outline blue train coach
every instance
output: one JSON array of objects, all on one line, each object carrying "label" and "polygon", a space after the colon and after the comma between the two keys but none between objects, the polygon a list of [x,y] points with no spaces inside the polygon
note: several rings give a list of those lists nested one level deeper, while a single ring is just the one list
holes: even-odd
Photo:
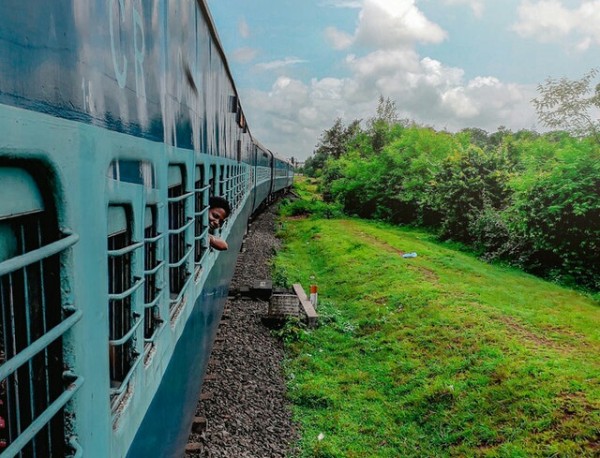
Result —
[{"label": "blue train coach", "polygon": [[[249,218],[256,209],[290,186],[294,175],[291,164],[253,140],[205,0],[1,0],[0,9],[0,314],[0,457],[181,457],[237,256]],[[229,251],[217,252],[208,247],[208,204],[210,195],[225,196],[233,211],[219,235],[228,241]]]}]

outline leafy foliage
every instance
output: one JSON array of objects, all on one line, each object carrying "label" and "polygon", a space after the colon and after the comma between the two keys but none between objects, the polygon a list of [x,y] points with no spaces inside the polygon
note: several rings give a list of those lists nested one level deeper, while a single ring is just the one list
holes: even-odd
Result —
[{"label": "leafy foliage", "polygon": [[579,80],[560,79],[548,78],[545,83],[538,86],[539,97],[532,100],[540,120],[545,126],[555,129],[565,129],[577,136],[591,136],[600,145],[600,122],[592,115],[592,110],[600,108],[600,83],[593,87],[593,80],[600,74],[600,69],[594,68],[588,72]]},{"label": "leafy foliage", "polygon": [[[337,205],[347,214],[392,222],[434,228],[443,239],[455,240],[472,247],[485,259],[505,261],[544,276],[594,289],[600,289],[599,278],[600,203],[599,146],[593,128],[587,138],[576,137],[566,131],[555,131],[544,134],[523,130],[514,133],[502,126],[492,133],[473,128],[454,134],[437,131],[398,119],[395,103],[380,97],[376,116],[369,120],[366,129],[361,129],[358,120],[346,127],[339,118],[330,129],[325,131],[314,158],[306,163],[320,176],[320,188],[325,202]],[[552,106],[565,114],[579,112],[597,102],[596,96],[573,101],[568,107],[562,96],[584,94],[596,73],[592,71],[576,84],[559,81],[546,82],[538,103],[543,111]]]}]

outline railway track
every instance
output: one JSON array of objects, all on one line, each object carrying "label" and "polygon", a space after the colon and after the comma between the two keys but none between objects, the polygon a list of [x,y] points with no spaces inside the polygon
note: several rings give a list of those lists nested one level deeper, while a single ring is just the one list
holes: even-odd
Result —
[{"label": "railway track", "polygon": [[[196,422],[192,429],[186,451],[186,458],[221,458],[269,458],[289,456],[297,437],[286,396],[285,380],[281,366],[283,358],[283,346],[261,322],[261,317],[267,313],[267,302],[238,296],[229,298],[219,329],[201,396],[196,411]],[[270,279],[270,259],[280,244],[274,233],[276,209],[270,206],[254,220],[237,263],[231,289],[235,290],[263,279]]]}]

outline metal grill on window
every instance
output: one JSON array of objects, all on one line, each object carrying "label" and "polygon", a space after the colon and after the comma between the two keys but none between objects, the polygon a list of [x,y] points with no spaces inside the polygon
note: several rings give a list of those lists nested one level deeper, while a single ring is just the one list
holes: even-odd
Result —
[{"label": "metal grill on window", "polygon": [[219,191],[218,195],[221,196],[225,196],[225,182],[226,178],[225,173],[225,166],[221,165],[220,167],[219,182]]},{"label": "metal grill on window", "polygon": [[[60,238],[54,217],[44,208],[33,179],[20,169],[0,169],[0,188],[5,189],[24,187],[11,195],[18,196],[16,207],[5,213],[3,204],[0,216],[0,307],[1,311],[0,344],[0,452],[4,456],[37,457],[64,456],[68,450],[65,446],[64,407],[81,385],[83,380],[65,369],[63,358],[63,336],[81,317],[81,312],[69,307],[61,307],[60,253],[78,241],[76,234]],[[16,183],[13,178],[20,175],[23,181]]]},{"label": "metal grill on window", "polygon": [[214,164],[210,166],[210,176],[209,181],[210,191],[210,195],[216,195],[217,186],[216,185],[217,176],[216,178],[217,171],[216,166]]},{"label": "metal grill on window", "polygon": [[206,242],[208,233],[207,214],[209,208],[208,203],[208,191],[210,187],[208,184],[205,184],[205,176],[203,167],[196,167],[195,198],[195,262],[197,265],[201,263],[202,258],[207,250],[207,242]]},{"label": "metal grill on window", "polygon": [[232,204],[234,208],[237,208],[239,204],[239,192],[238,188],[239,174],[238,176],[239,167],[236,165],[232,167]]},{"label": "metal grill on window", "polygon": [[109,336],[109,351],[111,394],[111,404],[114,411],[122,399],[135,366],[140,359],[135,347],[137,329],[143,322],[139,313],[135,311],[135,293],[144,283],[144,278],[134,278],[132,268],[135,251],[144,246],[143,242],[136,243],[132,242],[131,226],[131,218],[124,206],[110,206],[108,213],[109,228],[108,243]]},{"label": "metal grill on window", "polygon": [[233,200],[232,197],[232,168],[229,164],[226,168],[226,197],[227,201],[231,204]]},{"label": "metal grill on window", "polygon": [[194,250],[194,246],[186,242],[186,232],[193,224],[195,220],[186,216],[186,205],[187,199],[193,196],[193,192],[185,193],[185,184],[181,172],[181,168],[174,166],[170,168],[170,184],[168,189],[169,221],[169,270],[170,306],[172,309],[181,302],[186,289],[187,284],[191,277],[187,261]]},{"label": "metal grill on window", "polygon": [[162,295],[162,288],[159,287],[159,274],[165,263],[159,256],[159,244],[163,236],[158,232],[156,223],[157,219],[156,211],[157,207],[146,207],[145,222],[144,245],[144,276],[145,280],[144,293],[144,336],[147,350],[149,349],[154,339],[157,330],[163,322],[160,311],[159,302]]},{"label": "metal grill on window", "polygon": [[237,171],[236,175],[237,179],[236,191],[237,201],[237,205],[238,207],[241,203],[243,199],[243,190],[244,192],[243,185],[244,182],[243,177],[243,167],[240,165],[237,166]]}]

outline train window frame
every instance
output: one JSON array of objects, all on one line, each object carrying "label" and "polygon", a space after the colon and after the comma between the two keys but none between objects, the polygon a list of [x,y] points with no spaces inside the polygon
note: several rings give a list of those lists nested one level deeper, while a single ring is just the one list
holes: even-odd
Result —
[{"label": "train window frame", "polygon": [[134,237],[134,223],[132,207],[126,204],[109,203],[107,211],[108,300],[110,406],[114,417],[117,413],[125,400],[131,379],[141,359],[137,343],[137,331],[144,322],[143,316],[137,309],[137,296],[145,282],[144,278],[134,276],[134,266],[144,247],[144,242],[135,242]]},{"label": "train window frame", "polygon": [[217,195],[221,196],[225,196],[226,182],[225,183],[226,178],[225,171],[225,166],[226,165],[222,164],[219,166],[218,193]]},{"label": "train window frame", "polygon": [[168,168],[168,230],[169,240],[168,244],[169,288],[169,306],[172,322],[176,319],[181,308],[185,301],[184,299],[192,276],[188,261],[194,250],[194,244],[188,241],[188,231],[193,225],[195,220],[190,215],[190,198],[194,196],[194,192],[187,191],[186,169],[184,164],[171,164]]},{"label": "train window frame", "polygon": [[158,229],[158,206],[154,204],[147,204],[144,209],[144,278],[145,282],[144,289],[144,344],[145,362],[147,363],[159,332],[164,322],[163,313],[161,309],[162,299],[164,293],[162,277],[165,264],[164,253],[162,246],[164,235]]},{"label": "train window frame", "polygon": [[109,178],[117,181],[141,185],[147,188],[156,188],[156,176],[153,164],[149,161],[124,159],[115,159],[110,164],[105,175]]},{"label": "train window frame", "polygon": [[[79,321],[83,313],[69,304],[61,284],[70,278],[61,265],[64,253],[79,240],[76,234],[59,230],[57,211],[42,198],[53,195],[45,180],[36,181],[30,171],[37,176],[47,176],[47,171],[32,163],[28,167],[0,165],[0,187],[18,198],[5,200],[0,205],[0,247],[8,254],[0,259],[0,345],[3,359],[0,363],[0,416],[5,420],[0,435],[4,445],[2,452],[10,455],[45,456],[62,456],[66,451],[65,443],[68,433],[64,420],[66,416],[66,405],[83,383],[83,379],[68,368],[69,359],[63,350],[65,333]],[[27,356],[34,343],[38,347],[33,356]]]},{"label": "train window frame", "polygon": [[208,217],[210,184],[210,180],[207,180],[207,171],[204,164],[197,164],[195,168],[196,173],[194,189],[195,195],[194,203],[195,217],[195,252],[194,256],[197,275],[201,269],[204,258],[208,252],[208,236],[209,230]]},{"label": "train window frame", "polygon": [[217,168],[216,164],[211,164],[210,167],[209,175],[210,195],[215,195],[217,190],[217,183],[218,179],[217,174]]}]

